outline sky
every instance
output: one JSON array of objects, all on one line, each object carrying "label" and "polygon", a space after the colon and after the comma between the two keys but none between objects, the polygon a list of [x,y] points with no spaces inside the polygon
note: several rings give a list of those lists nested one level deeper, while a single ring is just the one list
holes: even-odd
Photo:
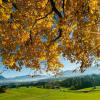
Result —
[{"label": "sky", "polygon": [[[6,69],[4,65],[3,66],[1,62],[0,64],[0,72],[4,71],[1,75],[5,77],[6,78],[12,78],[18,76],[30,75],[34,75],[34,72],[37,74],[49,75],[51,73],[48,73],[48,74],[43,71],[42,72],[42,73],[37,72],[29,68],[23,67],[21,71],[20,72],[18,71],[7,69]],[[64,63],[64,67],[61,69],[62,71],[73,70],[77,68],[79,68],[80,65],[79,64],[71,63],[69,62],[71,61],[66,60],[63,58],[60,59],[60,60],[63,65]],[[98,67],[95,67],[95,64],[91,64],[93,65],[90,67],[90,70],[87,70],[89,74],[90,73],[100,73],[100,61],[98,61],[99,65]],[[91,68],[92,66],[92,70]]]},{"label": "sky", "polygon": [[[31,69],[32,68],[26,68],[24,65],[21,71],[12,70],[10,69],[6,69],[6,68],[2,63],[2,59],[0,56],[0,75],[4,76],[5,78],[9,78],[19,76],[30,75],[34,75],[34,73],[37,74],[49,75],[51,72],[49,73],[44,72],[43,70],[39,72],[38,70],[38,72]],[[64,66],[61,70],[61,71],[74,70],[77,68],[79,68],[80,64],[72,63],[70,61],[66,60],[62,57],[61,57],[60,61]],[[99,65],[97,69],[96,68],[95,66],[92,70],[90,70],[90,73],[95,73],[93,72],[97,73],[99,68],[99,72],[100,70],[100,60],[99,60],[97,61]],[[96,63],[92,64],[91,68],[92,67],[96,65],[95,64]],[[3,70],[4,72],[1,74],[1,73]]]},{"label": "sky", "polygon": [[[3,66],[1,62],[0,67],[0,72],[4,71],[2,74],[3,76],[7,78],[19,76],[30,75],[34,74],[35,71],[29,68],[23,67],[21,71],[20,72],[18,71],[7,69],[6,69],[4,65]],[[67,60],[66,60],[63,58],[62,57],[60,61],[62,61],[60,62],[64,64],[64,68],[60,69],[64,71],[69,70],[73,70],[79,66],[80,65],[74,64],[76,63],[71,63]],[[46,73],[42,71],[42,74],[48,74]]]}]

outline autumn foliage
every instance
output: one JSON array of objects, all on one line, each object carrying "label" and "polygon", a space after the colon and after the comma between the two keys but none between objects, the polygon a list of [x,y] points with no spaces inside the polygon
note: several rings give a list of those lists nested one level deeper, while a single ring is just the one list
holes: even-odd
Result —
[{"label": "autumn foliage", "polygon": [[26,67],[37,68],[35,69],[40,69],[41,63],[42,62],[46,65],[47,69],[47,70],[51,70],[54,71],[62,67],[63,65],[59,62],[59,58],[62,56],[66,58],[72,62],[77,62],[81,63],[80,69],[83,70],[88,67],[91,66],[92,63],[95,59],[100,57],[100,7],[99,9],[100,4],[99,0],[0,0],[0,56],[1,56],[3,60],[3,64],[7,66],[9,68],[19,70],[24,64]]}]

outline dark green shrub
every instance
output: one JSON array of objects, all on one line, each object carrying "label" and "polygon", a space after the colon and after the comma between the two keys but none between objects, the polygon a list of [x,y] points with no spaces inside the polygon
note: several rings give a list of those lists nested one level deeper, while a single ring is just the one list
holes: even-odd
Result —
[{"label": "dark green shrub", "polygon": [[0,93],[5,93],[6,92],[6,88],[1,86],[0,87]]}]

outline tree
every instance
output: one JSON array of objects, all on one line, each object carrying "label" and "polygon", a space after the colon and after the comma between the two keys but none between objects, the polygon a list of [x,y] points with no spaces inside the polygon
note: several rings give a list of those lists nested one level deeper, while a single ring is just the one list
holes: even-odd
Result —
[{"label": "tree", "polygon": [[47,67],[47,70],[51,70],[53,71],[57,70],[63,66],[59,61],[59,58],[62,56],[66,58],[72,62],[77,62],[81,63],[80,69],[83,71],[83,70],[91,65],[93,61],[96,57],[100,58],[100,26],[99,21],[100,19],[99,0],[0,0],[0,56],[1,56],[3,60],[3,64],[12,69],[20,70],[23,65],[33,68],[40,69],[41,62],[45,63]]}]

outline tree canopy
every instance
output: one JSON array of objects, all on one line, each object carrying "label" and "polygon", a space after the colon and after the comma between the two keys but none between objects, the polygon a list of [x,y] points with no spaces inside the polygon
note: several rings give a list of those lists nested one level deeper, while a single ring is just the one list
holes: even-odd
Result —
[{"label": "tree canopy", "polygon": [[81,63],[80,68],[82,70],[83,70],[91,65],[94,60],[100,57],[100,12],[99,7],[100,3],[99,0],[0,0],[0,55],[2,59],[3,64],[12,69],[20,70],[23,65],[27,67],[33,68],[40,69],[41,63],[42,62],[46,65],[47,69],[47,71],[50,70],[54,71],[62,67],[63,66],[59,61],[59,59],[62,55],[65,59],[66,58],[72,62]]}]

